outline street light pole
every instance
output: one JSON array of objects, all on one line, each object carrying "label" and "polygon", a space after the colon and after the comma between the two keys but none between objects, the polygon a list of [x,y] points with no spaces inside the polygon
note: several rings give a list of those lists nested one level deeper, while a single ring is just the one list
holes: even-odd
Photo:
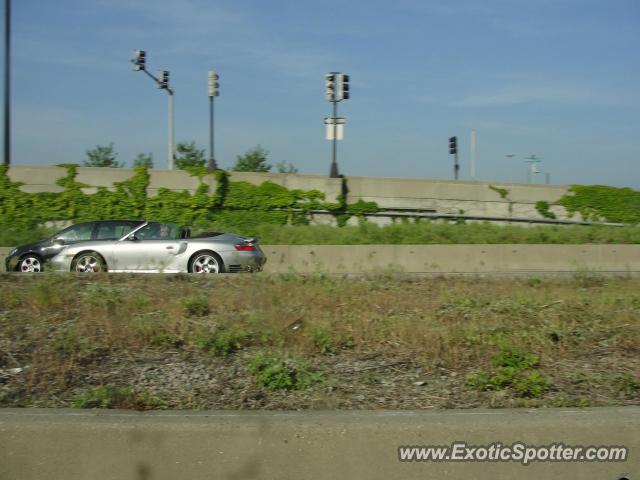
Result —
[{"label": "street light pole", "polygon": [[[340,130],[338,127],[337,106],[338,101],[347,100],[350,98],[349,86],[350,76],[337,72],[330,72],[325,75],[325,98],[332,103],[333,109],[333,116],[329,119],[325,119],[325,124],[333,124],[333,128],[327,128],[327,139],[332,139],[332,161],[330,171],[330,178],[339,178],[339,174],[337,162],[337,149],[338,131],[342,136],[344,121],[342,118]],[[332,134],[328,135],[331,130]]]},{"label": "street light pole", "polygon": [[11,164],[11,155],[10,102],[10,29],[11,7],[11,0],[5,0],[5,47],[4,56],[5,60],[4,65],[4,164],[8,166]]},{"label": "street light pole", "polygon": [[532,183],[534,173],[540,173],[538,172],[535,164],[540,163],[540,159],[534,154],[533,154],[525,158],[525,162],[527,163],[527,182],[528,184]]},{"label": "street light pole", "polygon": [[477,138],[477,134],[476,129],[472,129],[471,133],[470,152],[470,174],[471,180],[475,181],[476,177],[476,160]]},{"label": "street light pole", "polygon": [[168,169],[173,171],[174,167],[175,152],[174,143],[174,95],[172,89],[167,88],[168,94]]},{"label": "street light pole", "polygon": [[210,101],[210,106],[209,110],[210,116],[210,148],[210,153],[209,164],[208,166],[209,170],[213,170],[217,169],[217,165],[215,160],[214,145],[214,97],[209,97]]},{"label": "street light pole", "polygon": [[330,172],[330,178],[339,178],[339,173],[337,163],[337,101],[333,100],[333,129],[332,152],[332,162]]},{"label": "street light pole", "polygon": [[208,169],[211,171],[218,169],[217,163],[215,159],[214,146],[214,98],[219,95],[219,85],[217,81],[219,78],[218,74],[213,70],[208,71],[208,86],[209,106],[210,148],[210,153],[208,165]]}]

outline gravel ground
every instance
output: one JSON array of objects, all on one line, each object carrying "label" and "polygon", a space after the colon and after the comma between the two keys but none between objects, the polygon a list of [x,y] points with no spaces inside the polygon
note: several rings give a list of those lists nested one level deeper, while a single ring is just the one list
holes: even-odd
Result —
[{"label": "gravel ground", "polygon": [[0,406],[49,407],[70,407],[74,399],[89,389],[102,385],[124,386],[153,395],[162,401],[161,408],[182,409],[266,409],[271,410],[392,409],[404,410],[503,407],[639,405],[640,401],[638,394],[614,396],[599,389],[597,384],[598,372],[607,371],[606,358],[591,359],[580,365],[562,365],[563,369],[583,370],[582,381],[568,381],[562,376],[554,377],[552,367],[544,374],[551,378],[551,388],[542,399],[525,399],[512,395],[507,391],[479,392],[464,386],[467,372],[439,368],[427,372],[422,363],[411,357],[388,357],[378,354],[345,354],[316,356],[311,365],[314,370],[323,372],[325,380],[305,390],[272,391],[256,386],[256,379],[244,367],[252,353],[249,349],[223,358],[176,351],[139,352],[134,355],[104,358],[82,367],[76,365],[66,388],[42,385],[31,391],[25,379],[28,370],[6,369],[0,372]]}]

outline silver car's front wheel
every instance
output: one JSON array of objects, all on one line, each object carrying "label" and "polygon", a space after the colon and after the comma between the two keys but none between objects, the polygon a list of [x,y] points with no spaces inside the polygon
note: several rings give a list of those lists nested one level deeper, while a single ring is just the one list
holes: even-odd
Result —
[{"label": "silver car's front wheel", "polygon": [[212,252],[203,252],[195,255],[190,264],[190,272],[195,273],[203,273],[201,274],[211,273],[215,274],[223,272],[222,262],[217,255]]},{"label": "silver car's front wheel", "polygon": [[92,273],[101,272],[106,270],[104,263],[100,255],[94,252],[88,252],[80,255],[73,261],[71,269],[76,272],[81,273]]},{"label": "silver car's front wheel", "polygon": [[20,260],[18,268],[19,271],[25,273],[34,273],[43,271],[42,263],[39,257],[32,255],[28,255]]}]

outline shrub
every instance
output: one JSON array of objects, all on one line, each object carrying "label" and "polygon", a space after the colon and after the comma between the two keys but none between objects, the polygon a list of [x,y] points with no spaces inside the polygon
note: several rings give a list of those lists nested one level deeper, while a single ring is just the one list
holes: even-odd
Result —
[{"label": "shrub", "polygon": [[[236,163],[233,169],[234,171],[245,172],[266,172],[270,171],[272,167],[267,161],[268,151],[258,145],[249,150],[243,155],[237,157]],[[295,173],[293,172],[285,172],[288,173]]]},{"label": "shrub", "polygon": [[249,372],[257,376],[257,382],[258,386],[270,390],[303,390],[323,380],[323,376],[321,372],[312,372],[308,364],[304,361],[292,359],[285,359],[273,353],[263,351],[255,355],[251,360],[248,367]]},{"label": "shrub", "polygon": [[114,150],[114,146],[111,142],[108,146],[97,145],[94,149],[88,150],[86,152],[87,159],[83,161],[84,166],[91,167],[102,167],[121,168],[124,164],[119,162],[116,160],[117,154]]},{"label": "shrub", "polygon": [[204,167],[206,162],[204,150],[196,148],[195,142],[186,143],[188,142],[179,142],[176,147],[176,155],[175,162],[176,168],[183,170],[196,167]]},{"label": "shrub", "polygon": [[612,384],[614,389],[618,394],[623,396],[630,397],[640,391],[640,378],[633,376],[629,374],[619,374],[614,377]]},{"label": "shrub", "polygon": [[213,353],[219,356],[225,356],[241,349],[249,344],[253,336],[251,332],[241,327],[231,326],[221,326],[212,330],[204,328],[197,331],[192,337],[192,341],[199,349]]},{"label": "shrub", "polygon": [[182,303],[186,317],[202,317],[206,316],[210,313],[210,309],[209,302],[207,298],[201,295],[195,295],[183,299]]},{"label": "shrub", "polygon": [[478,372],[468,375],[466,379],[466,386],[477,390],[492,390],[497,391],[511,389],[521,397],[540,397],[548,388],[548,383],[536,368],[538,364],[538,357],[533,354],[526,354],[510,348],[501,348],[492,358],[491,362],[494,367],[493,375],[482,372]]}]

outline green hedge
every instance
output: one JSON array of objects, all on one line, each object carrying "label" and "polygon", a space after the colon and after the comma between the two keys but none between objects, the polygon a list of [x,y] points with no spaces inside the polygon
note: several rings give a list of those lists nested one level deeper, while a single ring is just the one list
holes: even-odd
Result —
[{"label": "green hedge", "polygon": [[629,188],[620,188],[597,185],[586,186],[578,185],[572,185],[570,189],[571,194],[565,195],[555,203],[564,206],[570,215],[578,213],[586,220],[603,221],[636,224],[640,223],[640,191]]}]

